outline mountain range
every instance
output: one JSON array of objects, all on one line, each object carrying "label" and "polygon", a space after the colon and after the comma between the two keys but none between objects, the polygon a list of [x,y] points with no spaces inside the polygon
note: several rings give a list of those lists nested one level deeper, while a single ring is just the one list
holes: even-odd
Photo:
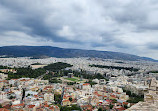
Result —
[{"label": "mountain range", "polygon": [[142,57],[134,55],[124,53],[108,51],[103,51],[91,50],[73,49],[69,49],[56,47],[48,46],[2,46],[4,47],[0,47],[0,55],[6,55],[8,57],[50,57],[65,58],[82,57],[100,58],[105,59],[113,59],[122,60],[139,61],[143,60],[147,61],[151,61],[158,62],[158,61],[151,58],[146,57]]}]

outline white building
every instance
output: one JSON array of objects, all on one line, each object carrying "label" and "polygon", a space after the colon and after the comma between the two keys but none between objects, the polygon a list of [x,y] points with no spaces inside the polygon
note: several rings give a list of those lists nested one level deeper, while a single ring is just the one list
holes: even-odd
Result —
[{"label": "white building", "polygon": [[44,94],[44,99],[45,101],[54,102],[54,94],[50,93],[49,94],[47,93]]}]

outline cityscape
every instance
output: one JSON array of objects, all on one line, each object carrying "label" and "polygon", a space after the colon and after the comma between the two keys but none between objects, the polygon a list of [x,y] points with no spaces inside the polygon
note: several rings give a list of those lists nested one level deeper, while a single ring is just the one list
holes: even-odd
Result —
[{"label": "cityscape", "polygon": [[158,111],[158,19],[158,0],[64,0],[0,0],[0,111]]},{"label": "cityscape", "polygon": [[[54,58],[54,57],[42,59],[32,59],[28,57],[18,57],[16,58],[0,58],[0,72],[1,70],[0,77],[1,81],[0,82],[0,101],[1,107],[6,108],[5,110],[22,111],[20,110],[29,111],[69,111],[73,110],[92,111],[133,111],[156,111],[158,108],[157,103],[158,105],[158,68],[158,62],[142,61],[143,62],[137,61],[109,60],[100,59],[96,58]],[[101,67],[98,66],[105,66]]]}]

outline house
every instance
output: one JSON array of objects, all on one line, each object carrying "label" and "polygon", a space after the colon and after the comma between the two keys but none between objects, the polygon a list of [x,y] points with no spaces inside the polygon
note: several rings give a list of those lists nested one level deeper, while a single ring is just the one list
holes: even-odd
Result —
[{"label": "house", "polygon": [[11,110],[15,111],[13,110],[19,110],[17,111],[23,110],[24,106],[24,103],[20,104],[13,105],[11,106]]},{"label": "house", "polygon": [[149,91],[148,92],[150,93],[145,94],[144,98],[144,102],[139,102],[136,104],[127,109],[126,111],[133,111],[137,110],[142,111],[157,111],[158,109],[158,97],[157,90],[158,92],[157,86],[158,84],[156,83],[158,83],[156,79],[154,78],[147,80],[147,82],[149,86]]},{"label": "house", "polygon": [[101,84],[106,84],[106,80],[104,79],[100,79],[99,82],[99,84],[103,85]]},{"label": "house", "polygon": [[5,80],[8,78],[8,75],[3,73],[0,73],[0,79]]},{"label": "house", "polygon": [[124,107],[120,106],[114,106],[113,109],[117,111],[124,111],[126,109]]},{"label": "house", "polygon": [[93,96],[90,102],[92,106],[96,106],[99,101],[99,98],[95,96]]},{"label": "house", "polygon": [[84,90],[88,90],[88,92],[91,88],[91,85],[88,83],[80,83],[79,85],[79,89]]},{"label": "house", "polygon": [[14,69],[0,69],[1,72],[5,73],[12,72],[14,73],[18,72]]},{"label": "house", "polygon": [[7,99],[7,93],[2,91],[0,91],[0,100],[3,100]]},{"label": "house", "polygon": [[53,105],[49,107],[48,111],[60,111],[60,108],[58,106],[54,105]]},{"label": "house", "polygon": [[17,79],[11,79],[10,81],[9,79],[9,84],[13,86],[17,86]]},{"label": "house", "polygon": [[0,99],[0,103],[3,107],[11,104],[11,101],[9,100],[4,100]]},{"label": "house", "polygon": [[63,106],[67,106],[71,105],[71,104],[70,100],[62,100],[62,104]]},{"label": "house", "polygon": [[36,109],[35,105],[27,105],[25,108],[26,111],[36,111],[36,110],[35,107]]},{"label": "house", "polygon": [[44,94],[44,99],[45,101],[54,102],[54,94],[50,93],[49,94],[47,93]]},{"label": "house", "polygon": [[0,80],[0,88],[2,88],[9,83],[8,82],[7,80],[6,80]]},{"label": "house", "polygon": [[0,108],[0,111],[10,111],[8,109],[4,108]]},{"label": "house", "polygon": [[120,100],[127,101],[129,99],[129,95],[123,94],[121,94],[119,98]]},{"label": "house", "polygon": [[93,79],[92,82],[94,82],[98,84],[99,84],[99,80],[97,79]]},{"label": "house", "polygon": [[92,111],[93,110],[93,106],[91,105],[82,105],[81,108],[83,111]]}]

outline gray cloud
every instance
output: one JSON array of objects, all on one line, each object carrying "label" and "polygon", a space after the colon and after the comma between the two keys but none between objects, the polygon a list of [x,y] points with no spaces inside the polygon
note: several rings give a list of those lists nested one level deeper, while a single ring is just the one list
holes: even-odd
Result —
[{"label": "gray cloud", "polygon": [[[81,48],[88,49],[105,50],[118,51],[145,56],[153,57],[158,59],[156,56],[158,49],[150,45],[150,43],[157,44],[158,42],[157,35],[158,37],[158,20],[157,22],[158,14],[157,10],[158,8],[158,0],[138,0],[136,1],[130,0],[69,0],[65,1],[61,0],[0,0],[0,39],[4,41],[4,42],[0,44],[1,46],[8,45],[49,45],[70,48]],[[148,54],[152,52],[152,55]]]}]

